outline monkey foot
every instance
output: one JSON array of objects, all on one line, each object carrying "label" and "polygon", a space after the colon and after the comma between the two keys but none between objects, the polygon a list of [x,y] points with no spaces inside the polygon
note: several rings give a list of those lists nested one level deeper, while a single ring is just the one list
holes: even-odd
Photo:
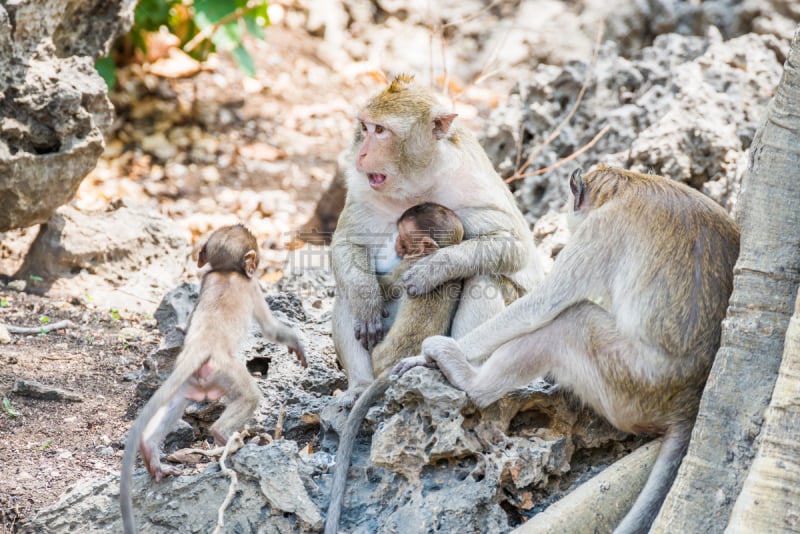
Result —
[{"label": "monkey foot", "polygon": [[359,387],[358,385],[354,387],[351,387],[341,394],[335,397],[335,401],[336,405],[342,408],[349,409],[352,407],[366,388],[366,386]]},{"label": "monkey foot", "polygon": [[427,361],[435,361],[455,359],[458,360],[464,360],[463,352],[457,342],[452,338],[444,336],[433,336],[424,340],[422,344],[422,351]]},{"label": "monkey foot", "polygon": [[434,336],[426,339],[422,344],[422,350],[425,356],[428,361],[434,361],[439,368],[452,385],[464,391],[470,392],[470,386],[475,375],[474,371],[466,359],[461,348],[455,340],[451,338],[443,336]]},{"label": "monkey foot", "polygon": [[156,482],[160,482],[164,478],[167,476],[177,476],[182,474],[183,472],[180,468],[170,465],[160,464],[151,470],[149,470],[153,478]]},{"label": "monkey foot", "polygon": [[403,358],[392,370],[392,375],[402,375],[413,368],[421,366],[432,368],[436,367],[435,363],[428,361],[425,356],[420,355],[411,357]]}]

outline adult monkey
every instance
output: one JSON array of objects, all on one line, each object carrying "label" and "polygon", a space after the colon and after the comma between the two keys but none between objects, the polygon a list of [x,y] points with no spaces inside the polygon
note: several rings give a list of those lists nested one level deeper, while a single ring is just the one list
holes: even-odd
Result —
[{"label": "adult monkey", "polygon": [[[663,444],[648,480],[630,511],[615,530],[616,534],[647,532],[669,490],[687,448],[705,381],[720,343],[721,326],[733,285],[733,268],[739,252],[739,230],[731,217],[716,203],[686,185],[658,176],[642,174],[601,166],[584,177],[577,170],[569,181],[573,194],[572,237],[556,259],[553,269],[534,294],[528,294],[458,341],[437,335],[422,342],[423,358],[436,363],[448,380],[484,408],[512,389],[546,374],[571,390],[616,427],[630,433],[665,434]],[[407,360],[395,368],[400,373],[415,361]]]},{"label": "adult monkey", "polygon": [[332,240],[332,265],[337,284],[333,313],[332,331],[335,349],[348,377],[348,389],[337,401],[349,407],[374,378],[370,352],[380,342],[392,321],[391,306],[387,309],[373,268],[400,215],[411,206],[426,202],[438,203],[453,210],[462,222],[465,230],[465,240],[460,244],[439,250],[413,265],[404,276],[406,291],[412,296],[426,294],[449,280],[464,279],[464,289],[450,329],[453,337],[460,337],[505,307],[502,282],[511,281],[520,294],[529,290],[542,278],[542,270],[528,226],[510,193],[474,136],[456,124],[456,115],[439,104],[430,92],[413,82],[413,77],[400,75],[368,102],[358,115],[359,122],[347,172],[348,189],[346,202]]}]

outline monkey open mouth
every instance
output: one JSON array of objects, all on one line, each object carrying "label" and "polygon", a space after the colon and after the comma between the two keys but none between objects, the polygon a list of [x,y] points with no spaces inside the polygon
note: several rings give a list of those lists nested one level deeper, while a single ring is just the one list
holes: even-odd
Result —
[{"label": "monkey open mouth", "polygon": [[371,187],[375,189],[380,188],[385,182],[388,177],[384,174],[372,173],[368,173],[367,176]]}]

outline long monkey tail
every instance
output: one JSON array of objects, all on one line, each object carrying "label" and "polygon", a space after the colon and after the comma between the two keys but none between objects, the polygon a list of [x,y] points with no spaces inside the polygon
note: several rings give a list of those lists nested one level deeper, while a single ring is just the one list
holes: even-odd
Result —
[{"label": "long monkey tail", "polygon": [[351,462],[352,453],[360,426],[370,408],[385,392],[389,387],[391,368],[378,378],[363,392],[354,405],[346,421],[344,430],[341,434],[335,462],[333,483],[331,488],[330,499],[325,524],[324,534],[337,534],[338,526],[346,487],[347,475]]},{"label": "long monkey tail", "polygon": [[146,403],[130,430],[126,441],[122,464],[120,479],[120,508],[125,534],[135,534],[136,531],[132,500],[132,476],[140,441],[149,423],[156,415],[159,409],[166,405],[168,401],[174,397],[181,387],[195,372],[199,366],[190,365],[194,358],[188,357],[182,352],[176,360],[176,366],[168,378]]},{"label": "long monkey tail", "polygon": [[613,534],[632,534],[647,533],[651,525],[658,513],[671,487],[683,458],[688,448],[692,429],[692,425],[676,425],[668,430],[665,436],[658,455],[645,485],[630,510],[615,530]]}]

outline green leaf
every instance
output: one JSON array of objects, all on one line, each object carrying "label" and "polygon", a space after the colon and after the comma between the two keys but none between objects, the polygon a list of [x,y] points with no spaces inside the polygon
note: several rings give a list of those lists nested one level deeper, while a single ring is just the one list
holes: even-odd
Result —
[{"label": "green leaf", "polygon": [[147,31],[154,31],[158,30],[160,26],[167,24],[169,17],[170,11],[175,3],[181,0],[172,1],[166,0],[139,0],[134,15],[134,23],[139,29]]},{"label": "green leaf", "polygon": [[264,27],[259,23],[257,18],[249,16],[245,16],[244,20],[247,31],[252,35],[261,40],[265,40],[266,35],[265,34]]},{"label": "green leaf", "polygon": [[112,90],[116,82],[116,65],[111,57],[104,57],[95,61],[95,67],[98,73],[103,79],[107,85],[108,91]]},{"label": "green leaf", "polygon": [[110,309],[110,313],[111,317],[115,320],[119,320],[121,319],[121,315],[119,313],[117,309],[112,309],[114,308]]},{"label": "green leaf", "polygon": [[11,406],[10,400],[6,397],[3,397],[2,406],[3,412],[9,416],[15,418],[21,414]]},{"label": "green leaf", "polygon": [[239,6],[235,0],[195,0],[194,4],[195,15],[195,19],[198,25],[202,28],[219,21],[226,16],[234,12]]},{"label": "green leaf", "polygon": [[29,276],[29,280],[37,282],[40,282],[44,280],[42,277],[36,275],[30,274]]},{"label": "green leaf", "polygon": [[43,316],[40,316],[39,320],[41,324],[46,324],[50,322],[51,321],[49,317],[45,315],[41,315]]},{"label": "green leaf", "polygon": [[254,77],[256,72],[255,65],[252,57],[246,49],[241,44],[234,48],[231,52],[240,70],[249,77]]}]

